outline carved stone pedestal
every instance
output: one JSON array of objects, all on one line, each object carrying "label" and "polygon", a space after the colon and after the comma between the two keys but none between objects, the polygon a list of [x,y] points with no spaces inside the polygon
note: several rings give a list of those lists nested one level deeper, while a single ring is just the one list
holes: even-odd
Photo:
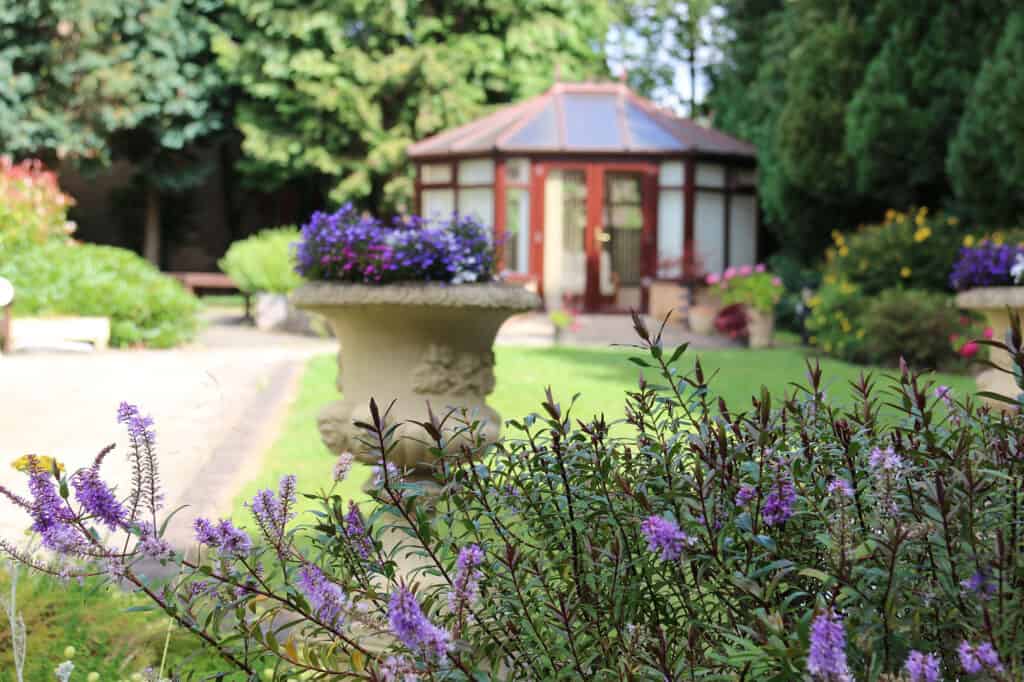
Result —
[{"label": "carved stone pedestal", "polygon": [[[350,451],[363,463],[376,463],[359,441],[365,433],[353,425],[355,421],[370,422],[369,401],[372,396],[383,410],[394,400],[391,423],[428,420],[427,403],[439,414],[450,408],[466,408],[486,422],[485,435],[496,440],[500,430],[500,416],[485,402],[494,387],[494,357],[492,347],[498,329],[509,316],[537,308],[540,297],[524,288],[500,283],[449,285],[434,283],[395,284],[382,286],[311,282],[291,295],[297,307],[321,314],[327,319],[340,343],[338,385],[343,398],[326,406],[319,415],[319,428],[325,444],[335,453]],[[428,474],[432,458],[425,444],[416,441],[427,436],[419,427],[402,425],[395,434],[400,441],[388,460],[421,476]]]},{"label": "carved stone pedestal", "polygon": [[[979,287],[959,293],[956,298],[957,305],[961,308],[981,312],[985,318],[986,325],[992,329],[994,339],[1005,342],[1010,323],[1008,310],[1024,311],[1024,286],[1004,286],[1000,287]],[[992,392],[1012,398],[1016,397],[1020,392],[1010,374],[994,369],[989,369],[979,375],[977,381],[979,390]],[[1012,357],[1004,351],[990,347],[990,361],[1005,369],[1013,369]],[[999,401],[990,400],[986,398],[985,402],[995,408],[1003,410],[1014,409],[1009,404]]]}]

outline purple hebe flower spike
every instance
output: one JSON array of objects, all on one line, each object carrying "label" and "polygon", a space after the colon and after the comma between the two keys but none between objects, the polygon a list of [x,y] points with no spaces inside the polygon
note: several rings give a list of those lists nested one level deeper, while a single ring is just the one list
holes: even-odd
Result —
[{"label": "purple hebe flower spike", "polygon": [[482,577],[482,573],[479,569],[484,559],[484,552],[478,544],[471,544],[460,550],[456,564],[456,570],[452,587],[449,593],[449,610],[455,614],[465,607],[473,604],[479,596],[479,582]]},{"label": "purple hebe flower spike", "polygon": [[296,583],[305,596],[317,618],[333,629],[337,627],[344,621],[344,614],[348,607],[348,600],[342,588],[330,580],[317,566],[310,564],[305,564],[300,569],[297,576]]},{"label": "purple hebe flower spike", "polygon": [[825,682],[852,682],[852,677],[847,664],[845,632],[841,617],[833,610],[829,609],[816,616],[812,622],[810,636],[810,649],[807,660],[807,669],[813,679]]},{"label": "purple hebe flower spike", "polygon": [[86,512],[100,521],[113,530],[117,530],[126,523],[128,514],[113,492],[100,477],[98,472],[94,467],[77,471],[71,478],[71,484],[75,491],[75,498]]},{"label": "purple hebe flower spike", "polygon": [[904,667],[910,682],[940,682],[941,678],[940,665],[940,658],[934,654],[923,654],[921,651],[911,650],[907,658]]},{"label": "purple hebe flower spike", "polygon": [[685,546],[691,543],[689,536],[679,528],[675,522],[658,516],[649,516],[641,525],[641,530],[648,542],[648,549],[652,552],[657,552],[663,561],[674,561],[680,557]]},{"label": "purple hebe flower spike", "polygon": [[416,598],[406,587],[400,587],[391,595],[388,612],[391,631],[405,646],[414,651],[419,651],[438,660],[445,658],[450,644],[450,633],[436,626],[424,615]]}]

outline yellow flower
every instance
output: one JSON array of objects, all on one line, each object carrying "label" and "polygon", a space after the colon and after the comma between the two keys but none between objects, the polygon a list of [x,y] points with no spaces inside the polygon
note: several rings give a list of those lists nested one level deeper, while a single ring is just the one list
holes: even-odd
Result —
[{"label": "yellow flower", "polygon": [[1004,235],[1000,232],[996,232],[992,234],[992,239],[995,245],[1002,245],[1004,241]]},{"label": "yellow flower", "polygon": [[888,209],[885,214],[885,223],[888,224],[892,223],[895,218],[897,214],[893,209]]},{"label": "yellow flower", "polygon": [[812,296],[808,301],[809,305],[813,308],[819,306],[821,303],[821,298],[818,296]]},{"label": "yellow flower", "polygon": [[838,252],[841,257],[845,257],[849,254],[849,250],[847,246],[845,245],[840,246],[840,247]]},{"label": "yellow flower", "polygon": [[863,338],[865,334],[865,329],[861,329],[856,332],[856,338],[861,339]]},{"label": "yellow flower", "polygon": [[46,472],[52,471],[55,462],[59,471],[63,472],[65,469],[64,465],[51,456],[41,455],[25,454],[15,460],[11,463],[12,467],[20,472],[31,473],[30,461],[30,457],[35,459],[37,469]]},{"label": "yellow flower", "polygon": [[921,226],[914,234],[914,241],[918,243],[922,242],[926,240],[931,236],[932,232],[930,228],[926,226]]},{"label": "yellow flower", "polygon": [[910,277],[912,273],[911,268],[907,266],[903,266],[900,270],[900,276],[905,279]]},{"label": "yellow flower", "polygon": [[848,282],[844,282],[840,286],[841,293],[846,294],[852,294],[855,290],[854,286]]},{"label": "yellow flower", "polygon": [[958,218],[954,216],[952,216],[947,219],[947,223],[952,226],[956,226],[959,222]]},{"label": "yellow flower", "polygon": [[846,319],[841,320],[841,327],[844,333],[849,333],[852,329],[852,324]]},{"label": "yellow flower", "polygon": [[968,247],[972,247],[975,243],[975,239],[973,235],[966,235],[963,240],[963,246]]},{"label": "yellow flower", "polygon": [[836,276],[833,274],[829,274],[824,277],[824,282],[829,285],[837,283],[836,282]]}]

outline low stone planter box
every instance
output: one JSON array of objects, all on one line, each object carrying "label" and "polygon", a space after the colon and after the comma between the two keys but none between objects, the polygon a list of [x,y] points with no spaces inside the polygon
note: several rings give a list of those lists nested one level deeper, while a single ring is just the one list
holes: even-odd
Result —
[{"label": "low stone planter box", "polygon": [[46,349],[55,350],[83,350],[81,343],[91,344],[93,350],[103,350],[108,347],[110,338],[110,319],[105,317],[18,317],[11,319],[10,332],[10,350]]}]

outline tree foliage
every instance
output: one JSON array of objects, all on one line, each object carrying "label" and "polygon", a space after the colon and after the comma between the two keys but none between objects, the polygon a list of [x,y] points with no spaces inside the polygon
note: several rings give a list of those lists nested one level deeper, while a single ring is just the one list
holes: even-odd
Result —
[{"label": "tree foliage", "polygon": [[408,143],[480,115],[490,105],[513,101],[540,92],[551,83],[557,68],[565,80],[601,75],[605,70],[601,47],[611,14],[604,1],[540,0],[510,3],[499,0],[458,0],[444,3],[403,0],[386,3],[367,0],[315,0],[311,2],[227,0],[234,14],[223,24],[214,44],[220,64],[244,93],[235,123],[244,136],[241,170],[256,184],[273,187],[294,179],[314,184],[335,202],[350,201],[385,212],[406,207],[412,192],[412,173],[403,153]]},{"label": "tree foliage", "polygon": [[709,70],[712,86],[708,101],[716,126],[756,143],[759,151],[761,196],[766,220],[783,246],[811,260],[819,255],[833,229],[845,230],[865,221],[879,219],[887,208],[905,209],[915,204],[950,208],[969,218],[1012,224],[1020,219],[1020,196],[1011,189],[1021,183],[1022,171],[1016,160],[1024,157],[1024,136],[1012,131],[1020,126],[1020,88],[1007,87],[1021,77],[1011,71],[1021,58],[1021,34],[1012,35],[1011,5],[1000,0],[974,0],[952,3],[930,0],[909,4],[900,0],[784,3],[777,0],[726,0],[718,45],[722,59]]},{"label": "tree foliage", "polygon": [[994,223],[1024,224],[1024,103],[1024,72],[1021,67],[1024,62],[1024,9],[1017,9],[1009,19],[993,54],[984,64],[973,85],[967,107],[951,142],[947,167],[959,198],[974,209],[981,219]]}]

